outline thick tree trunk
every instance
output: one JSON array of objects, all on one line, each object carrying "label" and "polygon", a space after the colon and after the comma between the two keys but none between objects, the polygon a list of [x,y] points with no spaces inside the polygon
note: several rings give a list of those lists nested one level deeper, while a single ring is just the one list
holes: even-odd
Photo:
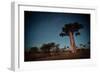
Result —
[{"label": "thick tree trunk", "polygon": [[76,51],[76,47],[74,37],[73,32],[70,31],[69,33],[70,43],[70,49],[72,52],[73,53],[77,52]]}]

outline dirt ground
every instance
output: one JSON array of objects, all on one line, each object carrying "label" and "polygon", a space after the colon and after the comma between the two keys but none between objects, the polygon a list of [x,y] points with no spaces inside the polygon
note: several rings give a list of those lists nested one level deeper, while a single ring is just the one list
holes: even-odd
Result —
[{"label": "dirt ground", "polygon": [[31,61],[39,61],[52,60],[62,60],[67,59],[65,60],[70,59],[89,59],[90,57],[90,49],[77,49],[77,52],[75,53],[73,53],[70,51],[56,52],[42,53],[41,52],[37,53],[25,53],[24,58],[25,63],[26,62]]}]

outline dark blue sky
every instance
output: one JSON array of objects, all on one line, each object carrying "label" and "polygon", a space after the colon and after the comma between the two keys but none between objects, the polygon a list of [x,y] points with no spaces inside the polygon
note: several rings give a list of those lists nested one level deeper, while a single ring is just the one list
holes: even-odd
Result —
[{"label": "dark blue sky", "polygon": [[39,47],[43,44],[46,43],[55,42],[56,44],[60,44],[60,47],[63,48],[65,46],[70,46],[69,38],[68,36],[62,37],[59,36],[60,32],[62,31],[62,27],[66,24],[68,23],[72,23],[77,22],[83,25],[84,27],[85,28],[81,29],[80,30],[81,35],[80,36],[76,36],[74,35],[75,37],[75,41],[77,46],[79,47],[79,44],[85,44],[90,41],[90,14],[83,14],[67,13],[57,13],[53,12],[55,13],[51,12],[39,12],[25,11],[24,14],[25,25],[24,29],[25,27],[24,31],[25,29],[24,35],[25,33],[24,37],[25,35],[25,44],[24,42],[25,48],[29,48],[35,46]]}]

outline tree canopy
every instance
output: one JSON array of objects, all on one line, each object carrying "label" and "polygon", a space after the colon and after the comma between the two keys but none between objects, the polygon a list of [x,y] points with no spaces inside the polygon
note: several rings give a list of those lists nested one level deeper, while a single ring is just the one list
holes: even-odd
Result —
[{"label": "tree canopy", "polygon": [[65,24],[63,28],[62,29],[62,33],[61,31],[60,36],[69,36],[69,32],[76,32],[76,35],[80,35],[79,30],[79,29],[83,28],[82,24],[80,24],[77,22],[73,23]]}]

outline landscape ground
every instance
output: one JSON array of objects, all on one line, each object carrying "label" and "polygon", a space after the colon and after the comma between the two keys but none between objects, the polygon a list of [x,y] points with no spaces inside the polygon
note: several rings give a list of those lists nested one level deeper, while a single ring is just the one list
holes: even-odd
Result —
[{"label": "landscape ground", "polygon": [[90,49],[77,49],[76,53],[72,53],[72,52],[67,50],[67,51],[55,52],[51,52],[47,53],[49,52],[42,53],[44,52],[33,53],[25,52],[24,55],[24,60],[25,62],[32,61],[38,61],[51,60],[62,60],[67,59],[65,60],[72,59],[89,59],[90,57]]}]

